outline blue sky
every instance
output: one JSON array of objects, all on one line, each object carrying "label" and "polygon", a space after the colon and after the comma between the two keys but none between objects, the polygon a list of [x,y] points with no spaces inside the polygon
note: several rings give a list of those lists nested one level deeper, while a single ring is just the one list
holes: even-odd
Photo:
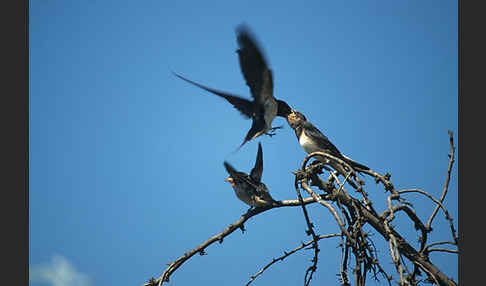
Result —
[{"label": "blue sky", "polygon": [[[254,164],[258,142],[262,142],[264,162],[263,180],[276,200],[295,198],[292,170],[298,169],[305,154],[298,144],[294,132],[281,117],[272,124],[285,126],[273,137],[259,137],[235,152],[251,124],[225,101],[186,83],[170,74],[173,70],[203,84],[249,98],[250,94],[241,74],[236,53],[237,46],[234,28],[244,22],[250,26],[262,45],[274,74],[275,95],[306,115],[343,153],[379,172],[389,172],[396,189],[420,188],[439,198],[445,181],[449,149],[447,129],[454,131],[457,146],[458,125],[457,104],[457,1],[295,1],[76,1],[30,0],[29,32],[30,43],[29,264],[31,268],[31,285],[141,285],[152,276],[158,277],[170,262],[236,221],[249,207],[237,199],[225,178],[224,159],[240,170],[248,172]],[[284,208],[269,211],[248,221],[244,235],[239,231],[207,249],[208,255],[193,257],[171,276],[171,284],[245,284],[249,278],[272,259],[310,239],[305,234],[306,225],[300,208]],[[252,285],[299,285],[314,253],[304,250],[275,265]],[[320,260],[312,285],[336,283],[340,256],[336,238],[321,242]],[[330,213],[322,207],[312,206],[309,210],[320,234],[335,233],[338,228]],[[448,275],[457,279],[457,255],[431,253],[431,260]],[[457,158],[445,204],[457,224]],[[438,214],[430,241],[451,239],[443,213]],[[386,205],[383,189],[366,177],[368,192],[380,212]],[[408,195],[419,216],[426,221],[431,213],[430,202],[418,196]],[[379,235],[375,233],[379,260],[393,273],[388,251]],[[404,225],[397,219],[397,228],[416,245],[417,234],[411,225]]]}]

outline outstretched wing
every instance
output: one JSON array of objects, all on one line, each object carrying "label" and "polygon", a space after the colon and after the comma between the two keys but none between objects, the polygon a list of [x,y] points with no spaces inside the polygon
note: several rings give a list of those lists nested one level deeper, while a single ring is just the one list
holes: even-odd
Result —
[{"label": "outstretched wing", "polygon": [[257,186],[246,173],[240,172],[233,168],[228,162],[224,161],[224,165],[227,171],[231,177],[235,180],[237,180],[244,181],[250,185],[255,189]]},{"label": "outstretched wing", "polygon": [[240,25],[236,28],[237,40],[239,47],[237,51],[239,58],[240,68],[253,97],[257,102],[263,104],[268,98],[273,96],[273,81],[272,72],[268,67],[266,60],[255,38],[250,31],[249,28],[244,25]]},{"label": "outstretched wing", "polygon": [[263,171],[263,156],[261,144],[259,141],[258,147],[258,151],[254,167],[251,171],[250,176],[253,180],[257,182],[261,182],[262,173]]},{"label": "outstretched wing", "polygon": [[254,112],[253,109],[253,103],[248,100],[235,95],[213,89],[200,84],[190,80],[174,72],[173,73],[174,75],[187,82],[205,90],[212,93],[224,98],[234,106],[244,117],[248,119],[252,117]]}]

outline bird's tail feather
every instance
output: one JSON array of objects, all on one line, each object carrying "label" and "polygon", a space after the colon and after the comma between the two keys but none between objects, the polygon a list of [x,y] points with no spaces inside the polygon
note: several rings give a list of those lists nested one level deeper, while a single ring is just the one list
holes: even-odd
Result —
[{"label": "bird's tail feather", "polygon": [[353,160],[348,157],[344,155],[343,156],[344,158],[347,163],[353,167],[353,169],[356,169],[356,171],[365,170],[369,170],[370,168]]}]

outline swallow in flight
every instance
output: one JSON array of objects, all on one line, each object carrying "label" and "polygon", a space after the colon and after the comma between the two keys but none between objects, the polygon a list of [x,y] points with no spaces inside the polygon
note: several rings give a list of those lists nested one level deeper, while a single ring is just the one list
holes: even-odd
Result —
[{"label": "swallow in flight", "polygon": [[230,183],[237,197],[242,201],[252,207],[257,207],[278,204],[271,196],[265,184],[261,182],[261,180],[263,169],[263,156],[261,144],[259,142],[258,151],[255,164],[249,175],[243,172],[240,172],[233,168],[230,164],[225,161],[224,165],[229,175],[226,181]]},{"label": "swallow in flight", "polygon": [[181,79],[207,91],[226,99],[230,103],[247,119],[252,119],[252,125],[239,148],[247,142],[264,134],[271,136],[276,134],[271,132],[282,127],[272,127],[272,122],[277,115],[285,118],[291,113],[291,109],[287,103],[281,100],[276,99],[273,95],[273,81],[272,72],[269,68],[265,58],[255,38],[246,26],[241,25],[236,28],[237,40],[239,48],[237,51],[241,71],[250,90],[253,100],[249,100],[236,95],[210,88],[190,80],[176,73],[173,73]]},{"label": "swallow in flight", "polygon": [[[334,156],[346,162],[356,171],[369,170],[368,167],[357,162],[342,154],[332,142],[311,123],[306,118],[303,114],[295,110],[293,110],[287,117],[287,122],[294,130],[300,145],[308,153],[319,151]],[[315,156],[319,161],[330,164],[333,168],[346,177],[347,173],[344,167],[340,164],[331,161],[322,156]]]}]

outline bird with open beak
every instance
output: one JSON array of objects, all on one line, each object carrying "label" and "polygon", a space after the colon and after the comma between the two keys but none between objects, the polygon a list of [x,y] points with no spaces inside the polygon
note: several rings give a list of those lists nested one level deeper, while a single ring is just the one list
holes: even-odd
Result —
[{"label": "bird with open beak", "polygon": [[226,181],[230,183],[237,197],[242,201],[252,207],[258,207],[272,205],[278,203],[271,196],[265,184],[261,182],[261,180],[263,169],[263,156],[261,144],[259,142],[258,151],[255,164],[249,175],[243,172],[240,172],[233,168],[230,164],[225,161],[224,165],[229,175]]}]

